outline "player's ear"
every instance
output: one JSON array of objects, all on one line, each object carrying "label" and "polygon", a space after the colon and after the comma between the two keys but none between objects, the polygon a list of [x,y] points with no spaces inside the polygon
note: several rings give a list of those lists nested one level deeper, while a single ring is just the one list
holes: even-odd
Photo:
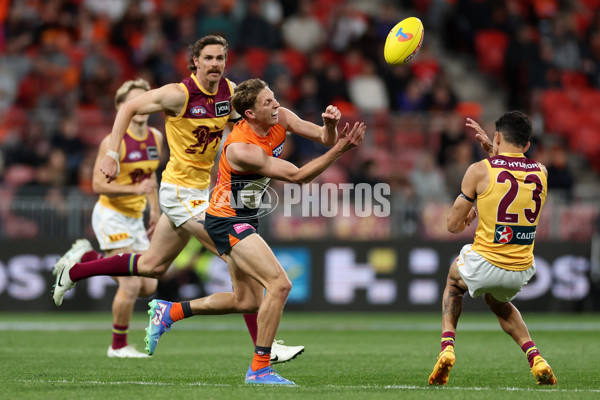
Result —
[{"label": "player's ear", "polygon": [[493,142],[497,144],[500,144],[503,138],[502,139],[502,135],[499,131],[495,131]]},{"label": "player's ear", "polygon": [[523,153],[527,152],[530,147],[530,142],[528,141],[526,145],[523,149]]},{"label": "player's ear", "polygon": [[250,109],[246,110],[245,109],[244,115],[250,119],[253,118],[255,118],[255,116],[254,112]]}]

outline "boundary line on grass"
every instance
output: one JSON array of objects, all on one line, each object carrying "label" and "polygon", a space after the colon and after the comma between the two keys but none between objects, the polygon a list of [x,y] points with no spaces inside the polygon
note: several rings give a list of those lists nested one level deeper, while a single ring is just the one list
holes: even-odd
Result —
[{"label": "boundary line on grass", "polygon": [[[322,330],[331,331],[440,331],[440,323],[399,323],[375,323],[357,324],[334,323],[330,325],[305,323],[281,323],[279,330],[308,331]],[[53,322],[9,321],[0,323],[0,331],[86,331],[111,329],[111,324],[104,322]],[[600,322],[571,322],[567,323],[528,323],[529,330],[534,331],[600,331]],[[177,326],[177,330],[190,331],[243,331],[247,329],[244,324],[205,323],[190,321],[185,321]],[[460,332],[468,332],[497,331],[501,329],[496,322],[493,323],[460,323]],[[144,329],[148,323],[131,323],[130,329]]]},{"label": "boundary line on grass", "polygon": [[[576,389],[542,388],[497,387],[438,387],[406,385],[325,385],[320,387],[335,389],[375,389],[398,390],[436,390],[469,391],[489,391],[528,392],[550,392],[573,393],[600,393],[600,389]],[[96,380],[86,381],[62,380],[28,379],[20,379],[13,382],[28,384],[66,384],[89,385],[130,385],[153,386],[171,386],[192,387],[196,386],[209,387],[237,387],[246,385],[221,384],[202,382],[180,383],[153,381],[100,381]],[[320,386],[310,386],[294,385],[290,387],[299,387],[314,388]]]}]

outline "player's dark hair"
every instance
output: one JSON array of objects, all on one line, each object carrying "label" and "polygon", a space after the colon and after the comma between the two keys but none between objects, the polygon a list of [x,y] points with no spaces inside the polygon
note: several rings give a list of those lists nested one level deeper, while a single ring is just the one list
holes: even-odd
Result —
[{"label": "player's dark hair", "polygon": [[245,111],[249,109],[253,109],[258,95],[264,88],[268,87],[266,82],[258,78],[254,78],[245,81],[239,84],[235,89],[233,94],[230,99],[230,101],[234,109],[245,119]]},{"label": "player's dark hair", "polygon": [[500,132],[508,143],[521,147],[525,147],[530,140],[532,133],[532,126],[528,117],[523,113],[519,111],[511,111],[502,115],[495,123],[496,131]]},{"label": "player's dark hair", "polygon": [[208,35],[201,38],[194,44],[189,46],[188,49],[190,53],[190,64],[186,67],[190,70],[196,72],[197,68],[194,63],[194,57],[198,58],[201,52],[206,46],[211,45],[220,45],[224,47],[225,53],[225,57],[227,57],[228,46],[228,42],[222,36],[216,35]]}]

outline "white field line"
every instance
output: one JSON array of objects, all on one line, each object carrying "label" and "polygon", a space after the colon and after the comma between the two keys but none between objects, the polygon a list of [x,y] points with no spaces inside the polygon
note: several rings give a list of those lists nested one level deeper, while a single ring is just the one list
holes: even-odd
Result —
[{"label": "white field line", "polygon": [[[282,323],[279,328],[280,331],[290,330],[297,331],[426,331],[440,331],[440,323],[398,323],[333,323],[329,325],[309,323]],[[0,331],[86,331],[112,329],[110,322],[18,322],[6,321],[0,323]],[[200,317],[193,320],[187,320],[177,324],[175,330],[196,331],[244,331],[247,327],[242,323],[202,323]],[[600,331],[600,322],[571,322],[567,323],[527,323],[529,330],[534,331]],[[463,332],[470,331],[496,331],[500,329],[498,323],[459,323],[458,329]],[[148,325],[145,323],[135,322],[131,324],[130,329],[143,329]]]},{"label": "white field line", "polygon": [[[600,393],[600,389],[571,389],[549,388],[529,388],[507,387],[455,387],[451,386],[441,387],[437,387],[406,385],[326,385],[321,388],[328,389],[349,389],[353,390],[362,389],[376,389],[406,391],[417,390],[472,391],[481,391],[492,392],[496,391],[519,392],[545,392],[578,393]],[[118,385],[162,386],[183,387],[237,387],[246,386],[243,384],[236,385],[232,384],[221,384],[202,382],[180,383],[153,381],[101,381],[97,380],[85,381],[64,380],[24,379],[20,379],[12,382],[27,384],[40,384],[45,385],[49,384],[84,385],[95,385],[99,386]],[[302,387],[302,385],[294,385],[290,387]],[[309,387],[314,389],[314,386]]]}]

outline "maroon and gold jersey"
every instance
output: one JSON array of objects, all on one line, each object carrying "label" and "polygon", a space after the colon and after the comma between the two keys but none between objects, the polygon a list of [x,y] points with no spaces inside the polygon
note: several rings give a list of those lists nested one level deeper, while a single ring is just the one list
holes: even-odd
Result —
[{"label": "maroon and gold jersey", "polygon": [[265,137],[259,136],[255,134],[244,119],[236,124],[224,143],[223,154],[220,159],[218,176],[207,213],[219,217],[232,217],[253,218],[257,216],[263,195],[269,184],[270,179],[255,172],[239,172],[234,170],[229,163],[225,154],[228,145],[232,143],[248,143],[258,145],[268,156],[280,157],[282,152],[286,134],[285,128],[279,124],[271,127]]},{"label": "maroon and gold jersey", "polygon": [[[149,127],[144,138],[137,138],[128,130],[121,143],[120,150],[120,172],[115,181],[116,183],[124,185],[138,184],[144,180],[149,178],[159,165],[160,151],[160,142],[157,136],[159,134]],[[141,218],[147,202],[146,195],[140,195],[133,194],[129,195],[115,196],[100,195],[99,202],[102,205],[112,209],[128,217],[137,218]]]},{"label": "maroon and gold jersey", "polygon": [[533,251],[537,225],[547,194],[547,179],[546,175],[537,162],[517,153],[503,153],[483,161],[489,172],[489,184],[486,190],[477,196],[477,208],[479,216],[478,225],[472,249],[478,253],[495,266],[509,270],[519,271],[527,269],[533,264]]},{"label": "maroon and gold jersey", "polygon": [[216,91],[212,93],[207,92],[200,85],[196,77],[193,74],[178,84],[186,91],[186,103],[180,114],[174,117],[166,117],[166,136],[170,151],[170,157],[165,170],[162,175],[162,181],[190,188],[203,189],[208,188],[210,181],[210,172],[225,128],[232,111],[229,100],[233,91],[231,82],[225,78],[221,78]]}]

